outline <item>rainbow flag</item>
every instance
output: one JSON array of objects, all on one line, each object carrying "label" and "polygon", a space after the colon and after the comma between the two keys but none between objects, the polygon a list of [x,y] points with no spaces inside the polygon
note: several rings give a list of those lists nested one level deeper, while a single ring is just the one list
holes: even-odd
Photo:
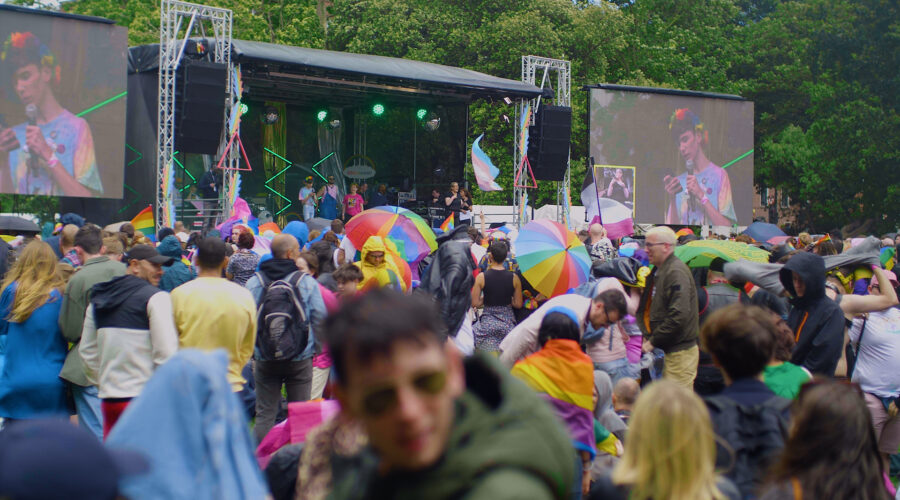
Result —
[{"label": "rainbow flag", "polygon": [[541,350],[516,363],[511,372],[548,401],[559,416],[566,424],[576,449],[589,452],[592,459],[596,453],[594,434],[593,401],[594,378],[592,361],[580,348],[576,341],[565,339],[550,339]]},{"label": "rainbow flag", "polygon": [[883,268],[890,271],[895,267],[894,262],[894,258],[897,250],[893,247],[886,247],[881,249],[880,256],[880,261]]},{"label": "rainbow flag", "polygon": [[455,228],[454,219],[454,214],[451,213],[447,218],[440,226],[441,230],[446,233],[454,229]]},{"label": "rainbow flag", "polygon": [[149,205],[136,215],[130,222],[134,226],[135,230],[139,231],[152,241],[156,240],[154,219],[152,206]]}]

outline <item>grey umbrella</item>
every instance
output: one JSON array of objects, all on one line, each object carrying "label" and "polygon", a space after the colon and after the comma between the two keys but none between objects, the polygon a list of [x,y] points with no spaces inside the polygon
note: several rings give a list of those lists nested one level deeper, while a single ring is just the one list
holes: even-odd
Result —
[{"label": "grey umbrella", "polygon": [[327,228],[330,228],[331,220],[318,217],[316,217],[306,221],[309,231],[318,230],[322,231]]},{"label": "grey umbrella", "polygon": [[37,224],[27,219],[16,216],[0,216],[0,231],[11,233],[40,233],[41,230]]}]

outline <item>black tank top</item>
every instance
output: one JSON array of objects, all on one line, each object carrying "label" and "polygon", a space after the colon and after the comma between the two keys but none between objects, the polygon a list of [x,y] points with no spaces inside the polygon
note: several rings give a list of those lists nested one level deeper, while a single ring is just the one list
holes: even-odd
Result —
[{"label": "black tank top", "polygon": [[506,270],[499,270],[489,269],[484,272],[484,277],[485,283],[483,291],[484,299],[484,306],[507,306],[511,305],[514,289],[513,278],[514,274]]}]

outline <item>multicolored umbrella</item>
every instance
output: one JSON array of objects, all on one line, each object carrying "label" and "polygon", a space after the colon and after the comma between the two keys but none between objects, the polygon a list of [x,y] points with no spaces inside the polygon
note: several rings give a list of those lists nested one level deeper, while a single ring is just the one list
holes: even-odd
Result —
[{"label": "multicolored umbrella", "polygon": [[719,257],[729,262],[740,260],[746,260],[763,263],[768,263],[769,252],[741,242],[725,240],[696,240],[683,245],[677,246],[674,251],[675,255],[690,267],[708,267],[712,260]]},{"label": "multicolored umbrella", "polygon": [[780,228],[773,224],[760,221],[757,221],[750,224],[742,233],[748,235],[756,241],[762,243],[767,242],[775,244],[771,239],[778,237],[787,236]]},{"label": "multicolored umbrella", "polygon": [[345,226],[346,235],[356,248],[362,248],[366,240],[371,236],[381,236],[392,241],[397,248],[398,252],[406,262],[417,262],[438,248],[434,233],[426,221],[412,211],[403,208],[392,206],[382,206],[366,210],[351,218]]},{"label": "multicolored umbrella", "polygon": [[543,219],[530,222],[521,228],[515,241],[517,253],[516,258],[523,276],[540,293],[548,297],[560,295],[588,280],[591,264],[591,260],[586,248],[574,233],[561,224],[553,221]]}]

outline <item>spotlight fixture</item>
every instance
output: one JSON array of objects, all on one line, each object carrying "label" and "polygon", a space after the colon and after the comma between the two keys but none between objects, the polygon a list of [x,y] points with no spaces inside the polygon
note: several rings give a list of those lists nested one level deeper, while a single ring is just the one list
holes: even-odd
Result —
[{"label": "spotlight fixture", "polygon": [[279,118],[279,114],[277,108],[269,106],[265,109],[265,113],[261,117],[264,124],[268,125],[272,125],[278,122]]},{"label": "spotlight fixture", "polygon": [[428,113],[423,122],[422,125],[424,129],[430,132],[434,132],[439,128],[441,123],[441,119],[439,115],[434,112]]},{"label": "spotlight fixture", "polygon": [[328,123],[328,127],[331,129],[335,129],[340,128],[341,124],[341,120],[335,119]]},{"label": "spotlight fixture", "polygon": [[376,116],[380,116],[385,112],[385,108],[382,104],[378,103],[377,103],[373,105],[372,109],[372,113]]},{"label": "spotlight fixture", "polygon": [[247,114],[249,110],[249,108],[247,104],[245,103],[241,103],[241,108],[240,106],[241,112],[241,114]]},{"label": "spotlight fixture", "polygon": [[417,119],[421,121],[425,118],[427,114],[427,110],[423,108],[421,108],[417,110],[416,115]]},{"label": "spotlight fixture", "polygon": [[321,123],[325,121],[328,115],[328,114],[327,110],[320,110],[319,112],[318,110],[316,117],[317,117],[317,121]]}]

